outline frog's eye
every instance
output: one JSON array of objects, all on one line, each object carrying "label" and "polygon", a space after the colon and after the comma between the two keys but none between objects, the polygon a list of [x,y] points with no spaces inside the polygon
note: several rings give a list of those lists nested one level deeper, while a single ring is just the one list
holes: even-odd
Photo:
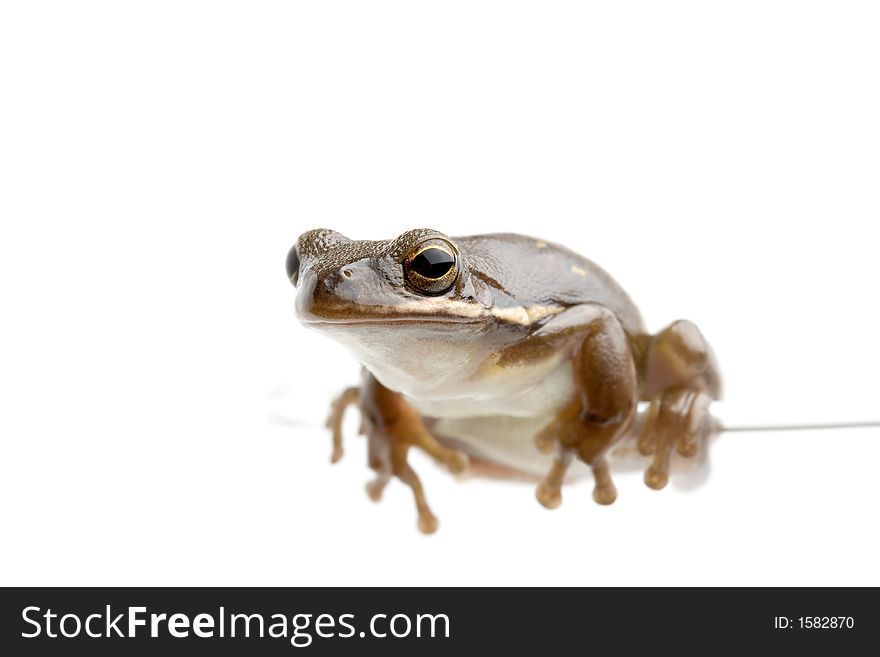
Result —
[{"label": "frog's eye", "polygon": [[421,244],[405,259],[403,264],[405,277],[409,286],[417,292],[428,295],[437,295],[442,294],[451,288],[455,281],[458,271],[458,260],[457,253],[452,245],[443,240],[435,239]]},{"label": "frog's eye", "polygon": [[300,265],[300,260],[296,245],[294,245],[288,253],[286,261],[286,270],[289,279],[294,286],[297,284]]}]

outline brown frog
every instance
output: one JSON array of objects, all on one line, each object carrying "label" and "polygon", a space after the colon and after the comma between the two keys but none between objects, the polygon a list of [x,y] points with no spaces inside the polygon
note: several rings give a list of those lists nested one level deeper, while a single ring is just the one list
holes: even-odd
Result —
[{"label": "brown frog", "polygon": [[[595,502],[610,505],[617,497],[606,457],[623,438],[636,434],[638,451],[651,457],[644,476],[646,485],[659,490],[667,484],[673,450],[693,458],[713,428],[708,405],[720,396],[720,378],[713,352],[695,325],[683,319],[654,334],[648,333],[636,306],[619,284],[597,265],[562,246],[517,234],[493,234],[451,238],[430,228],[411,230],[390,241],[355,241],[331,230],[319,229],[302,234],[287,255],[287,275],[297,289],[295,309],[301,322],[345,345],[363,366],[363,384],[346,390],[333,404],[328,424],[333,433],[334,461],[342,456],[341,420],[347,405],[358,404],[362,415],[361,432],[367,435],[369,464],[378,474],[367,490],[376,501],[393,475],[413,489],[420,529],[428,534],[438,527],[420,482],[407,460],[408,449],[418,447],[456,474],[468,468],[484,473],[541,477],[535,494],[547,509],[560,505],[563,480],[574,458],[593,470]],[[648,403],[640,414],[639,402]]]}]

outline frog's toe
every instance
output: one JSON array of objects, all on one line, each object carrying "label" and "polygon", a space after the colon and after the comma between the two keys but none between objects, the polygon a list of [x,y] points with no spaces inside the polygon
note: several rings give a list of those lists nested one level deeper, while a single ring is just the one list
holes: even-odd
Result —
[{"label": "frog's toe", "polygon": [[466,454],[460,450],[451,448],[440,443],[425,427],[420,417],[412,415],[408,422],[397,428],[398,435],[401,442],[418,448],[426,453],[438,463],[444,466],[453,474],[462,474],[469,465],[469,460]]},{"label": "frog's toe", "polygon": [[390,477],[389,474],[378,474],[375,479],[367,483],[365,488],[368,496],[373,502],[377,502],[381,501],[382,496]]},{"label": "frog's toe", "polygon": [[[650,456],[655,453],[657,446],[657,435],[655,431],[642,430],[637,439],[636,446],[640,455],[645,456]],[[643,426],[647,427],[650,422],[650,416]]]},{"label": "frog's toe", "polygon": [[562,502],[561,488],[557,486],[548,485],[547,482],[541,482],[536,488],[535,492],[536,498],[542,506],[548,509],[553,509],[558,508]]},{"label": "frog's toe", "polygon": [[609,466],[604,457],[592,466],[592,470],[594,478],[594,482],[593,498],[596,503],[603,505],[609,505],[615,502],[617,498],[617,490],[611,478]]},{"label": "frog's toe", "polygon": [[459,450],[451,450],[446,459],[446,466],[449,471],[454,474],[460,474],[466,471],[469,466],[469,458],[465,453]]},{"label": "frog's toe", "polygon": [[539,451],[546,454],[552,453],[553,449],[557,443],[557,438],[559,431],[559,423],[555,421],[535,435],[534,442]]},{"label": "frog's toe", "polygon": [[546,508],[550,509],[554,509],[560,506],[562,502],[561,489],[564,478],[572,458],[570,450],[560,448],[556,457],[550,469],[544,479],[538,486],[535,492],[537,500]]},{"label": "frog's toe", "polygon": [[[656,490],[663,489],[668,483],[673,450],[688,458],[695,457],[711,431],[712,424],[709,409],[711,398],[707,392],[700,388],[683,387],[666,391],[651,402],[638,442],[640,453],[653,455],[652,461],[645,471],[644,480],[647,486]],[[651,447],[648,452],[643,447]]]},{"label": "frog's toe", "polygon": [[699,451],[699,440],[693,440],[691,436],[683,436],[676,442],[676,450],[682,457],[689,458],[695,457]]},{"label": "frog's toe", "polygon": [[669,472],[656,468],[653,464],[645,470],[644,481],[647,486],[655,490],[661,490],[667,485],[669,477]]},{"label": "frog's toe", "polygon": [[330,412],[326,421],[326,427],[330,429],[332,433],[332,442],[331,463],[336,463],[341,460],[344,453],[343,446],[342,424],[345,412],[348,407],[353,404],[358,404],[360,400],[360,390],[356,387],[351,387],[346,389],[332,402]]},{"label": "frog's toe", "polygon": [[417,525],[420,531],[425,534],[432,534],[437,530],[439,523],[437,518],[429,510],[426,513],[419,513]]},{"label": "frog's toe", "polygon": [[424,533],[428,534],[436,531],[438,523],[436,518],[428,505],[424,490],[421,481],[407,461],[408,446],[394,445],[391,451],[391,470],[395,477],[410,488],[416,505],[418,516],[418,528]]},{"label": "frog's toe", "polygon": [[611,485],[594,487],[593,498],[595,502],[601,505],[609,505],[615,502],[617,498],[617,492],[616,488],[613,484]]}]

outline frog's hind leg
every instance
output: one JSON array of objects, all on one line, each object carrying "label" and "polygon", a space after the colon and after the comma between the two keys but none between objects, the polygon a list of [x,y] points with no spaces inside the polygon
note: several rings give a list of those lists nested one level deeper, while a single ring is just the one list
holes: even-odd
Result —
[{"label": "frog's hind leg", "polygon": [[695,325],[681,319],[650,338],[645,355],[642,397],[649,402],[638,440],[638,449],[644,456],[653,455],[652,461],[645,472],[645,484],[658,490],[667,485],[673,449],[686,458],[695,456],[712,431],[713,424],[709,409],[711,401],[720,397],[721,384],[717,366],[710,347]]}]

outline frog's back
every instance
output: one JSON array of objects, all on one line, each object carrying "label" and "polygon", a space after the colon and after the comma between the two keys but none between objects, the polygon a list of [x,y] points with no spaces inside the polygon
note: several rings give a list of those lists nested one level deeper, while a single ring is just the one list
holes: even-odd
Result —
[{"label": "frog's back", "polygon": [[502,306],[507,303],[520,305],[524,301],[536,305],[569,307],[585,303],[598,303],[610,309],[620,320],[625,330],[632,335],[645,333],[643,321],[637,307],[627,293],[607,272],[590,260],[560,245],[540,239],[512,233],[497,233],[453,238],[463,253],[472,274],[479,277],[496,291],[496,303]]}]

